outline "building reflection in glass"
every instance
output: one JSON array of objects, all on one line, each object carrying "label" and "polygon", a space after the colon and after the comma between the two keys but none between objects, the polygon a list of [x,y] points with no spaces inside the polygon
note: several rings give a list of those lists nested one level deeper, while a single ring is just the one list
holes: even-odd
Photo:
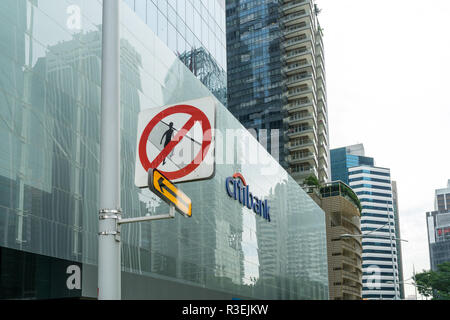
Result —
[{"label": "building reflection in glass", "polygon": [[[97,262],[100,119],[101,37],[99,22],[101,7],[98,2],[72,1],[84,8],[83,30],[67,32],[64,21],[59,14],[64,7],[61,2],[46,0],[36,2],[1,2],[2,39],[6,39],[0,52],[0,109],[1,113],[0,134],[4,142],[0,160],[0,246],[95,266]],[[216,165],[215,177],[210,180],[183,184],[181,188],[193,201],[194,216],[190,220],[177,216],[175,220],[128,225],[122,229],[122,270],[140,276],[139,283],[147,283],[148,279],[162,279],[192,288],[212,290],[240,297],[269,298],[327,298],[318,283],[326,287],[326,258],[320,238],[325,226],[321,212],[291,178],[262,177],[255,168],[234,164]],[[175,55],[141,21],[136,21],[134,13],[124,8],[121,35],[121,91],[122,207],[125,217],[136,217],[148,213],[165,213],[168,207],[147,191],[134,187],[138,112],[144,109],[211,95],[209,91]],[[251,183],[255,193],[268,197],[272,203],[272,222],[265,221],[229,198],[224,189],[225,178],[242,171]],[[217,126],[220,130],[243,128],[224,106],[217,103]],[[207,70],[212,67],[199,48],[194,59],[198,75],[213,85],[217,80]],[[304,285],[306,289],[287,289],[294,277],[299,277],[297,287]],[[29,277],[38,280],[40,267],[36,266]],[[298,251],[286,248],[296,242],[303,244]],[[31,281],[28,297],[35,295],[36,288]],[[125,298],[136,298],[130,290]],[[314,244],[311,237],[320,237]],[[126,284],[134,288],[137,283]]]}]

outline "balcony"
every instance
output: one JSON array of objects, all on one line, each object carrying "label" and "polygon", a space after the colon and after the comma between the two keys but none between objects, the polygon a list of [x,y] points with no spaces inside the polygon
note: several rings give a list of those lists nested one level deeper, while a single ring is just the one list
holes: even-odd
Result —
[{"label": "balcony", "polygon": [[326,88],[323,81],[324,80],[322,76],[318,76],[316,79],[318,93],[324,95],[322,96],[326,97]]},{"label": "balcony", "polygon": [[323,141],[324,143],[328,144],[328,137],[326,133],[326,131],[322,130],[319,129],[319,140]]},{"label": "balcony", "polygon": [[319,52],[324,52],[324,49],[322,37],[319,33],[317,33],[316,40],[316,47],[318,47]]},{"label": "balcony", "polygon": [[309,80],[313,81],[315,78],[315,71],[313,65],[309,62],[296,62],[298,63],[294,63],[290,64],[282,69],[282,70],[287,76],[291,76],[295,74],[307,72],[309,70],[308,74],[304,76],[299,75],[298,78],[292,79],[293,80],[288,80],[287,83],[296,83],[302,81]]},{"label": "balcony", "polygon": [[285,97],[289,99],[298,99],[302,97],[304,97],[308,95],[309,97],[313,97],[314,93],[313,89],[308,86],[309,87],[304,88],[300,88],[298,87],[294,89],[292,89],[284,93],[283,92],[283,97]]},{"label": "balcony", "polygon": [[294,0],[296,1],[291,1],[286,3],[282,6],[282,10],[284,14],[290,14],[299,10],[300,9],[306,9],[309,7],[310,11],[312,9],[311,6],[310,0]]},{"label": "balcony", "polygon": [[327,123],[327,119],[326,119],[324,114],[322,113],[321,112],[318,116],[318,122],[320,126],[320,123],[323,123],[325,125]]},{"label": "balcony", "polygon": [[312,38],[313,37],[309,36],[303,35],[304,36],[300,36],[292,38],[286,41],[282,42],[282,47],[285,51],[286,52],[292,50],[298,49],[302,47],[311,48],[313,47]]},{"label": "balcony", "polygon": [[311,167],[312,166],[317,166],[317,158],[315,154],[311,152],[305,152],[303,153],[291,154],[288,158],[287,162],[292,165],[292,164],[309,163]]},{"label": "balcony", "polygon": [[319,84],[324,86],[323,90],[326,92],[326,80],[322,71],[320,68],[315,68],[316,70],[316,79],[318,83]]},{"label": "balcony", "polygon": [[285,39],[287,39],[296,36],[306,35],[310,37],[312,37],[314,33],[314,32],[310,23],[304,23],[300,24],[291,26],[283,30],[283,35]]},{"label": "balcony", "polygon": [[314,126],[305,126],[307,127],[299,128],[291,127],[288,131],[287,129],[287,134],[289,138],[293,138],[306,136],[307,137],[311,140],[315,140],[316,134],[316,130]]},{"label": "balcony", "polygon": [[286,123],[292,126],[293,125],[299,124],[303,122],[307,122],[308,124],[313,125],[315,121],[315,115],[311,113],[306,112],[304,113],[300,113],[292,114],[288,117],[284,119]]},{"label": "balcony", "polygon": [[342,292],[345,293],[353,295],[360,297],[362,296],[362,290],[355,287],[344,285],[342,287]]},{"label": "balcony", "polygon": [[327,137],[328,131],[327,132],[327,127],[323,121],[320,121],[318,122],[319,126],[319,134],[323,134],[326,138]]},{"label": "balcony", "polygon": [[[354,245],[350,245],[350,244],[343,241],[340,241],[341,245],[341,248],[346,250],[356,255],[360,259],[362,259],[362,247],[361,245],[357,246],[353,244]],[[350,230],[349,231],[350,233]]]},{"label": "balcony", "polygon": [[[320,190],[322,198],[328,197],[341,196],[346,198],[354,204],[358,208],[360,213],[362,210],[361,204],[358,197],[352,189],[342,181],[336,181],[325,184]],[[341,233],[343,234],[348,233],[344,228]]]},{"label": "balcony", "polygon": [[[282,70],[285,77],[293,83],[298,83],[306,81],[311,85],[315,85],[316,76],[315,71],[311,64],[297,63],[293,63],[288,66],[283,68]],[[299,78],[294,78],[291,76],[295,76],[296,74]]]},{"label": "balcony", "polygon": [[323,100],[322,96],[319,95],[318,100],[318,110],[319,116],[321,113],[324,117],[324,119],[326,118],[327,112],[325,105],[325,101]]},{"label": "balcony", "polygon": [[360,269],[361,265],[361,263],[358,263],[358,259],[342,255],[341,258],[342,263],[349,265],[349,266],[354,267],[358,269]]},{"label": "balcony", "polygon": [[[314,76],[314,72],[308,72],[308,71],[304,69],[311,65],[312,64],[305,63],[301,65],[303,66],[302,67],[298,66],[295,66],[298,64],[293,64],[289,66],[291,68],[286,67],[282,70],[285,71],[294,71],[298,68],[300,72],[300,73],[288,76],[284,81],[284,85],[291,88],[294,87],[299,86],[302,82],[306,81],[311,84],[310,85],[314,86],[314,91],[315,89]],[[291,74],[294,72],[290,72]]]},{"label": "balcony", "polygon": [[290,152],[303,150],[305,149],[309,151],[310,152],[316,152],[316,148],[314,143],[313,140],[309,140],[309,138],[307,141],[299,143],[294,140],[285,145],[286,149]]},{"label": "balcony", "polygon": [[319,155],[323,154],[327,154],[328,149],[327,148],[323,140],[321,140],[320,139],[318,148],[319,150]]},{"label": "balcony", "polygon": [[326,153],[322,152],[320,152],[319,155],[318,159],[319,159],[320,164],[323,165],[328,166],[328,158]]},{"label": "balcony", "polygon": [[290,51],[304,48],[309,49],[313,48],[312,43],[311,37],[306,36],[304,37],[300,36],[300,37],[291,38],[291,39],[284,42],[282,44],[281,49],[282,47],[282,52],[286,53]]},{"label": "balcony", "polygon": [[316,70],[317,78],[322,80],[325,85],[326,83],[326,75],[325,70],[323,64],[319,61],[316,60]]},{"label": "balcony", "polygon": [[286,27],[296,24],[299,24],[303,22],[307,22],[307,23],[313,20],[311,12],[312,12],[311,8],[307,8],[309,9],[303,9],[298,12],[292,13],[285,16],[281,19],[281,23]]},{"label": "balcony", "polygon": [[306,111],[312,114],[316,115],[315,104],[312,100],[308,100],[307,102],[302,102],[302,100],[296,100],[283,106],[283,110],[285,110],[289,112],[293,112],[298,111],[298,112],[302,111]]},{"label": "balcony", "polygon": [[317,170],[315,167],[311,167],[307,168],[298,167],[298,169],[294,167],[292,167],[290,175],[296,180],[301,180],[308,177],[312,175],[317,177],[318,175]]},{"label": "balcony", "polygon": [[342,278],[345,278],[356,282],[360,284],[362,283],[362,276],[363,275],[359,276],[356,274],[348,271],[342,270]]},{"label": "balcony", "polygon": [[318,90],[317,94],[318,98],[318,101],[322,101],[323,103],[323,105],[324,107],[327,101],[325,94],[323,90]]},{"label": "balcony", "polygon": [[289,63],[301,60],[303,59],[312,58],[311,56],[315,53],[314,52],[312,48],[307,49],[306,47],[294,50],[290,50],[289,52],[283,54],[283,58],[286,63]]}]

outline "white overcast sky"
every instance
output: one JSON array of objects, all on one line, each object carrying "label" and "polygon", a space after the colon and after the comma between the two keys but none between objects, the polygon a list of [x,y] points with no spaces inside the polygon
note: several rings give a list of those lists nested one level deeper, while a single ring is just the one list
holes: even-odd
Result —
[{"label": "white overcast sky", "polygon": [[[450,172],[450,0],[380,0],[376,1],[362,0],[315,0],[321,9],[319,20],[324,33],[330,137],[331,149],[358,143],[364,143],[366,156],[375,157],[375,165],[390,168],[392,180],[396,180],[399,194],[401,237],[410,242],[402,242],[404,274],[405,280],[412,276],[413,264],[417,272],[429,268],[429,259],[425,213],[434,209],[434,190],[446,187]],[[405,285],[406,296],[414,294],[414,286]]]}]

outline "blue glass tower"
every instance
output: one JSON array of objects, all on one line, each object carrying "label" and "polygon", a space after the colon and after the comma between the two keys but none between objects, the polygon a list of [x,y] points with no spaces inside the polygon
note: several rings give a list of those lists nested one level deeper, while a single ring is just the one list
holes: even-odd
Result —
[{"label": "blue glass tower", "polygon": [[[282,76],[281,71],[282,67],[280,45],[279,4],[275,2],[262,2],[255,6],[254,1],[244,0],[227,1],[227,20],[228,72],[228,103],[229,109],[233,114],[246,128],[261,129],[281,129],[283,121],[281,96],[282,92]],[[283,163],[282,156],[279,163]],[[281,141],[280,146],[284,145]]]},{"label": "blue glass tower", "polygon": [[364,157],[364,148],[362,144],[357,145],[339,148],[330,150],[331,170],[332,181],[340,180],[349,185],[349,178],[348,169],[352,167],[360,166],[361,165],[374,166],[374,159],[369,157]]}]

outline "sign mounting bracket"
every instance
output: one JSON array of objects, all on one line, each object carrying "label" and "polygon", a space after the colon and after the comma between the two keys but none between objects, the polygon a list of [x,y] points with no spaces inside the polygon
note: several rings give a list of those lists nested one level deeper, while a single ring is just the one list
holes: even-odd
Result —
[{"label": "sign mounting bracket", "polygon": [[131,223],[157,220],[168,219],[173,219],[175,216],[175,206],[172,204],[170,204],[169,209],[169,213],[160,215],[139,217],[135,218],[119,219],[117,223],[118,225]]}]

